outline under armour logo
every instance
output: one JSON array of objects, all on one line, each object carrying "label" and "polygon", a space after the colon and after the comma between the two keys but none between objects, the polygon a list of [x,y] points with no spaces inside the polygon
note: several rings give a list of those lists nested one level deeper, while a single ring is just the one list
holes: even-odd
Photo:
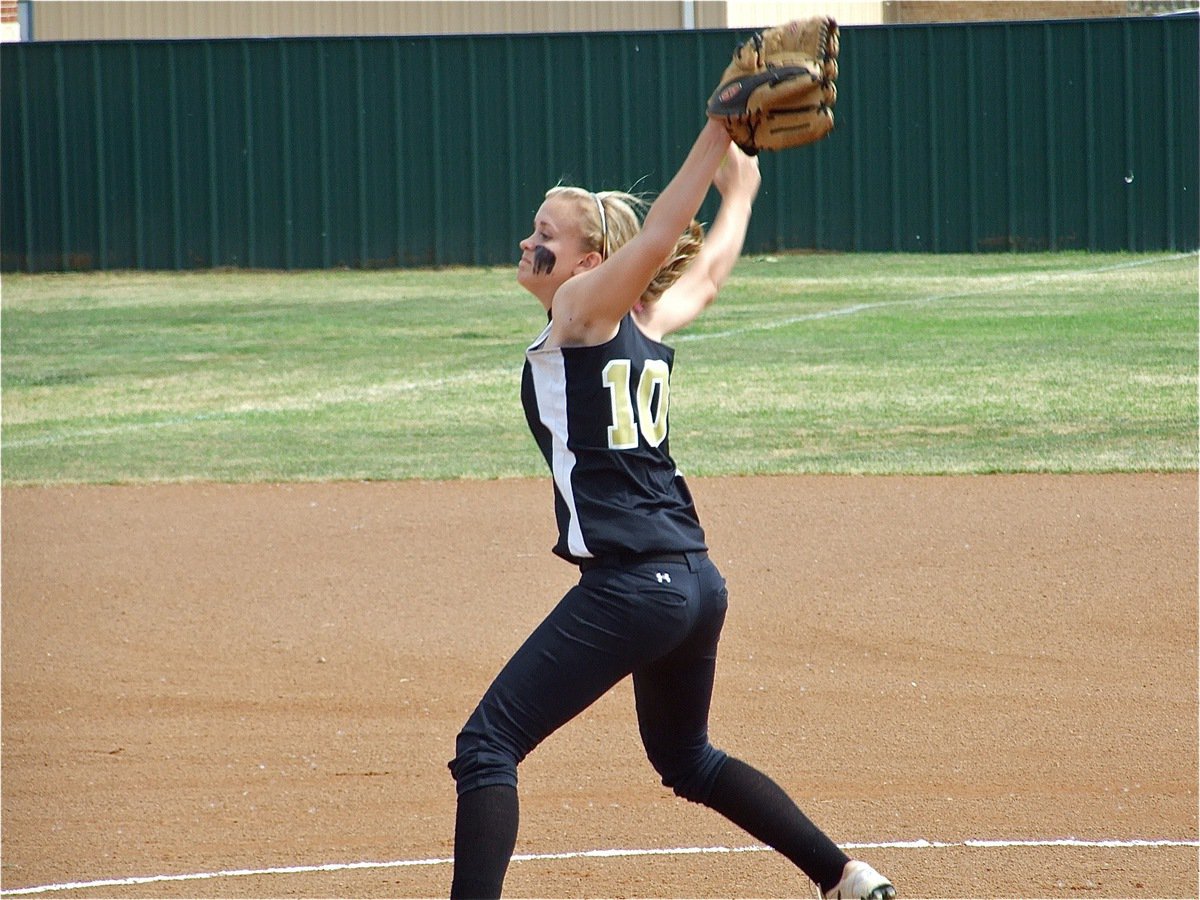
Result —
[{"label": "under armour logo", "polygon": [[659,583],[670,583],[671,579],[669,573],[658,572],[656,574],[656,578]]}]

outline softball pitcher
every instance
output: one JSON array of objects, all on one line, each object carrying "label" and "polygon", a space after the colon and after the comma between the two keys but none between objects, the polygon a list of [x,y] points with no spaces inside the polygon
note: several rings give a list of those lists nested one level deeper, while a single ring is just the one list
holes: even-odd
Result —
[{"label": "softball pitcher", "polygon": [[[714,298],[739,255],[760,179],[756,160],[736,148],[719,122],[704,127],[679,172],[650,208],[639,230],[633,197],[561,187],[549,191],[521,248],[517,281],[541,301],[550,321],[526,352],[521,395],[529,426],[552,472],[559,537],[553,552],[581,568],[581,578],[502,669],[459,735],[451,768],[458,790],[452,897],[499,897],[518,827],[517,766],[542,740],[584,710],[624,677],[632,674],[640,733],[649,759],[668,787],[681,797],[707,805],[788,857],[831,897],[894,898],[892,885],[865,863],[850,860],[767,775],[711,746],[707,726],[718,642],[728,605],[725,581],[710,558],[691,495],[669,452],[670,377],[675,355],[661,340],[693,320]],[[712,182],[721,194],[721,206],[706,240],[692,218]]]}]

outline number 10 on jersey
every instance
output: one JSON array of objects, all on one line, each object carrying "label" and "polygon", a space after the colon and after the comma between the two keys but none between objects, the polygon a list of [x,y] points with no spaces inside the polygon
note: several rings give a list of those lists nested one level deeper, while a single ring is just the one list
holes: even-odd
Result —
[{"label": "number 10 on jersey", "polygon": [[[632,365],[629,359],[616,359],[609,362],[603,370],[603,384],[609,390],[612,412],[612,423],[607,430],[609,447],[614,450],[631,449],[638,447],[638,430],[652,448],[659,446],[667,436],[669,397],[669,368],[666,360],[646,359],[637,387],[636,394],[630,393]],[[656,393],[658,402],[654,403]]]}]

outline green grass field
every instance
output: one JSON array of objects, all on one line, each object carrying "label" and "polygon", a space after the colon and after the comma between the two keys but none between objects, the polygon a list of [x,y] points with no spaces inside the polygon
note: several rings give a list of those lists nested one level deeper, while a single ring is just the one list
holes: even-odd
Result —
[{"label": "green grass field", "polygon": [[[744,258],[717,304],[699,322],[670,341],[678,350],[672,405],[672,451],[687,474],[780,473],[919,473],[1174,471],[1197,469],[1197,255],[1093,253],[959,256],[834,254]],[[544,466],[524,426],[518,395],[522,351],[545,323],[538,303],[515,286],[512,268],[381,272],[241,272],[6,275],[2,283],[3,479],[5,484],[479,478],[542,475]]]}]

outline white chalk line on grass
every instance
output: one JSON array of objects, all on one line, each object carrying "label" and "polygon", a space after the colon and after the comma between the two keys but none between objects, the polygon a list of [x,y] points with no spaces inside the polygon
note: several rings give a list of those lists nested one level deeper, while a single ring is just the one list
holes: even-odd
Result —
[{"label": "white chalk line on grass", "polygon": [[672,342],[708,340],[739,336],[745,334],[787,327],[796,324],[846,316],[883,308],[927,304],[971,297],[985,296],[1013,288],[1051,281],[1091,276],[1121,270],[1200,256],[1200,254],[1189,252],[1159,258],[1134,260],[1091,269],[1058,271],[1029,275],[1005,275],[992,284],[964,291],[898,300],[885,300],[820,311],[777,319],[754,322],[734,329],[676,336]]},{"label": "white chalk line on grass", "polygon": [[[0,896],[14,896],[63,891],[240,877],[372,870],[449,865],[454,861],[451,857],[386,861],[370,861],[224,870],[209,872],[142,876],[51,884],[0,891]],[[971,839],[950,842],[926,840],[892,841],[840,844],[847,851],[870,849],[1025,848],[1048,848],[1059,847],[1115,849],[1200,847],[1200,840],[1138,839],[1120,840],[1114,839],[1090,840],[1064,838],[1039,840]],[[632,849],[602,849],[556,853],[517,854],[512,857],[513,862],[744,853],[775,852],[761,844],[739,847],[695,847]]]},{"label": "white chalk line on grass", "polygon": [[[467,372],[459,375],[378,385],[357,389],[339,388],[305,397],[284,398],[268,404],[241,404],[228,409],[185,416],[174,416],[159,420],[53,433],[31,438],[3,441],[4,448],[9,449],[56,444],[85,438],[153,429],[192,425],[200,422],[231,419],[246,415],[291,411],[311,411],[322,407],[352,403],[372,402],[410,392],[436,389],[459,383],[480,382],[512,376],[508,369],[483,372]],[[719,339],[787,327],[799,323],[848,316],[883,308],[927,304],[990,294],[1039,282],[1091,276],[1104,273],[1200,256],[1195,251],[1164,257],[1134,260],[1091,269],[1060,271],[1031,275],[1005,276],[994,284],[965,291],[945,294],[934,294],[916,298],[865,303],[782,318],[757,321],[738,328],[720,331],[674,335],[671,343]]]},{"label": "white chalk line on grass", "polygon": [[58,432],[31,438],[4,441],[3,446],[7,449],[54,444],[85,438],[197,424],[203,422],[229,420],[251,415],[299,411],[314,411],[323,407],[357,403],[371,403],[405,394],[462,384],[481,384],[513,376],[510,369],[497,369],[488,371],[475,371],[433,379],[385,383],[356,389],[343,387],[303,397],[282,398],[270,403],[242,403],[226,409],[148,421]]}]

